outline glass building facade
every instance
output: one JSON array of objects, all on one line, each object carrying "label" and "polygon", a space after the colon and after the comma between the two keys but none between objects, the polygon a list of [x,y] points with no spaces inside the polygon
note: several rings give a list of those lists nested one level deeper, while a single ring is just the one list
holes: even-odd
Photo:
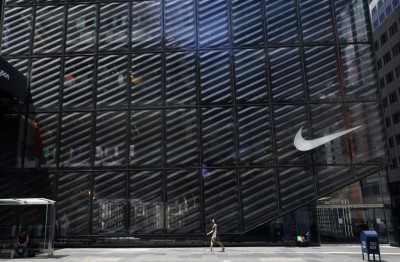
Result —
[{"label": "glass building facade", "polygon": [[[12,103],[1,108],[0,198],[21,197],[46,197],[57,201],[57,243],[68,245],[202,245],[212,217],[219,219],[223,240],[232,243],[280,243],[282,236],[302,234],[310,228],[317,243],[330,236],[343,236],[344,241],[351,241],[358,224],[387,219],[390,204],[385,180],[388,155],[372,46],[368,1],[328,0],[151,0],[147,1],[67,0],[2,0],[1,56],[27,77],[27,96],[26,103]],[[301,127],[304,138],[316,138],[361,125],[357,130],[310,151],[300,152],[293,145],[294,136]],[[2,212],[3,221],[18,218],[18,223],[27,224],[33,215]],[[388,226],[379,234],[387,243]]]}]

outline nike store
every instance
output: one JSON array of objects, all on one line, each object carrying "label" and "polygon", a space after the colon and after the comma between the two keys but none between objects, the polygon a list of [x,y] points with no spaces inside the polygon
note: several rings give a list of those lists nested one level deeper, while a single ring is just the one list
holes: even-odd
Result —
[{"label": "nike store", "polygon": [[[395,229],[396,221],[392,216],[386,173],[390,165],[372,45],[368,1],[328,0],[134,0],[2,0],[1,19],[1,57],[27,78],[26,87],[29,97],[22,105],[0,109],[0,198],[44,198],[56,201],[56,246],[207,246],[206,232],[210,231],[212,218],[217,218],[222,242],[226,245],[277,245],[310,231],[313,245],[324,243],[358,243],[360,229],[376,229],[381,243],[396,243]],[[0,224],[5,236],[13,237],[16,228],[26,228],[33,238],[45,232],[38,213],[34,210],[24,211],[7,208],[0,211]]]}]

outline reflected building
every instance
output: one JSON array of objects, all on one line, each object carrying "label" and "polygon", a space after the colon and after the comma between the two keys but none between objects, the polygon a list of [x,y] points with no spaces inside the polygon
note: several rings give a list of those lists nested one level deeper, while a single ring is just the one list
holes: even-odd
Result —
[{"label": "reflected building", "polygon": [[[262,244],[282,244],[282,239],[304,234],[310,229],[315,244],[333,241],[357,242],[359,225],[377,229],[382,242],[388,243],[393,230],[389,195],[386,182],[388,158],[379,89],[377,84],[367,1],[323,0],[248,0],[140,0],[134,1],[2,0],[1,57],[26,77],[27,97],[22,105],[1,107],[1,140],[6,146],[1,149],[1,198],[20,197],[46,197],[57,201],[57,244],[70,246],[83,245],[175,246],[204,245],[212,217],[218,218],[224,242],[243,245]],[[309,151],[298,151],[293,144],[294,135],[302,128],[305,139],[314,139],[357,126],[361,128]]]}]

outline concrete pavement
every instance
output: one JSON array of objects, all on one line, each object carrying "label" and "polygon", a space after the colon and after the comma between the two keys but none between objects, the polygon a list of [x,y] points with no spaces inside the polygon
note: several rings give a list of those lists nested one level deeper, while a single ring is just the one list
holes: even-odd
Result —
[{"label": "concrete pavement", "polygon": [[[56,250],[53,257],[48,257],[44,254],[40,254],[32,258],[26,258],[10,259],[9,254],[0,254],[0,262],[11,261],[28,261],[37,262],[41,261],[52,262],[136,262],[222,262],[314,262],[322,261],[327,262],[349,262],[362,261],[361,249],[360,245],[324,245],[320,247],[233,247],[226,246],[226,252],[221,252],[221,247],[214,248],[214,252],[207,252],[208,247],[168,248],[68,248]],[[386,245],[380,245],[382,262],[396,262],[400,261],[400,248]],[[379,256],[376,256],[376,260],[379,261]],[[371,254],[370,259],[374,260]]]}]

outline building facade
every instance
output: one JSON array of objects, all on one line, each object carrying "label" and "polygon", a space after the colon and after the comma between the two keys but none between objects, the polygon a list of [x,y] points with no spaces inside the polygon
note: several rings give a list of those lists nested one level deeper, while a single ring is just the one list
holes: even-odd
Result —
[{"label": "building facade", "polygon": [[[255,243],[281,243],[282,237],[293,237],[311,230],[315,243],[328,239],[358,242],[357,235],[361,225],[377,228],[384,243],[393,231],[385,172],[389,161],[382,110],[373,54],[373,45],[367,1],[327,0],[248,0],[172,0],[120,1],[2,0],[1,57],[27,77],[27,97],[25,103],[11,103],[2,108],[0,131],[2,135],[0,198],[21,197],[45,197],[57,201],[57,243],[69,245],[203,245],[212,217],[218,218],[224,241],[245,245]],[[324,137],[354,127],[358,129],[313,149],[301,152],[294,147],[293,140],[299,130],[306,139]],[[2,211],[2,219],[27,225],[34,215]]]},{"label": "building facade", "polygon": [[[388,131],[388,142],[392,164],[391,168],[388,172],[389,184],[391,191],[394,214],[394,220],[396,224],[397,232],[400,232],[400,214],[399,210],[400,202],[400,176],[399,172],[400,154],[400,131],[399,127],[400,117],[400,104],[398,100],[400,96],[400,64],[399,60],[400,46],[400,1],[372,1],[370,4],[371,14],[376,13],[380,19],[375,24],[373,35],[374,41],[375,55],[378,72],[378,78],[381,91],[384,109],[385,122]],[[379,19],[371,15],[373,21]]]}]

